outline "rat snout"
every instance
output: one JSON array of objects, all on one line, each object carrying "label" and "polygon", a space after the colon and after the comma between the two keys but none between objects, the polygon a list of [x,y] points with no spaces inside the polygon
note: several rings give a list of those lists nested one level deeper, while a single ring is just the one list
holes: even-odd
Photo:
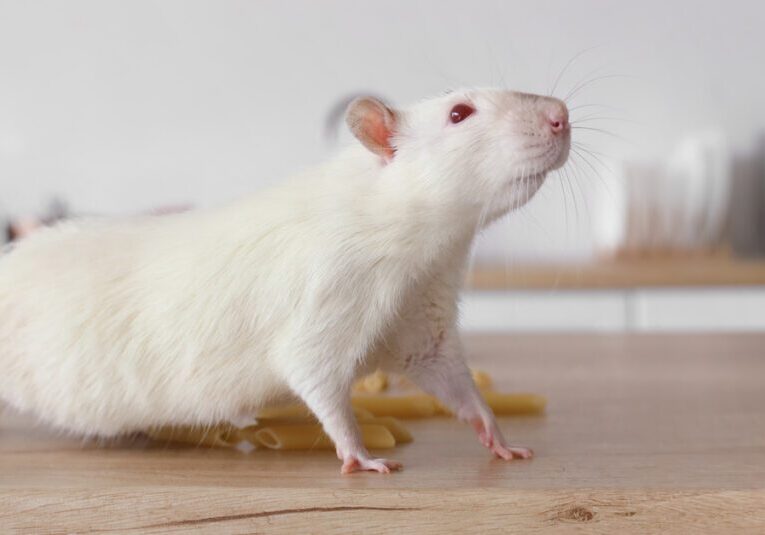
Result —
[{"label": "rat snout", "polygon": [[[527,120],[533,124],[533,131],[528,132],[533,140],[527,153],[525,164],[528,169],[529,161],[533,160],[535,169],[545,173],[560,167],[565,163],[568,157],[570,147],[571,131],[568,108],[564,102],[553,97],[530,95]],[[544,148],[543,153],[534,152]]]},{"label": "rat snout", "polygon": [[568,131],[570,127],[569,122],[568,110],[565,104],[560,100],[552,98],[545,98],[540,104],[540,111],[543,120],[547,125],[553,135],[559,135]]}]

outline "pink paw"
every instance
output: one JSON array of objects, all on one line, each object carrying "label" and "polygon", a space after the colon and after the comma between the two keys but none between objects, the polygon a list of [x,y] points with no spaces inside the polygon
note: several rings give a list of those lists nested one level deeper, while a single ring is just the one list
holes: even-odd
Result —
[{"label": "pink paw", "polygon": [[527,447],[505,445],[500,434],[499,438],[491,431],[486,429],[482,421],[476,419],[473,424],[478,434],[479,442],[497,456],[505,460],[520,459],[529,459],[533,457],[533,451]]},{"label": "pink paw", "polygon": [[520,459],[529,459],[533,457],[533,451],[529,448],[517,446],[507,446],[495,443],[489,449],[497,456],[505,460],[511,460],[515,458]]},{"label": "pink paw", "polygon": [[356,456],[350,456],[345,458],[342,466],[341,473],[346,474],[358,471],[375,471],[379,473],[388,473],[402,469],[403,465],[399,462],[391,460],[383,459],[360,458]]}]

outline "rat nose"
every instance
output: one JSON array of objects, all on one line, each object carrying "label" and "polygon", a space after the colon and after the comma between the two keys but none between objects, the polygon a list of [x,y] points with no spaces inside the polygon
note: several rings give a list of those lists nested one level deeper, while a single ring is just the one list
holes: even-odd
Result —
[{"label": "rat nose", "polygon": [[568,111],[566,105],[560,101],[552,99],[545,102],[541,111],[550,128],[551,132],[555,135],[558,135],[568,130],[569,126],[568,117]]}]

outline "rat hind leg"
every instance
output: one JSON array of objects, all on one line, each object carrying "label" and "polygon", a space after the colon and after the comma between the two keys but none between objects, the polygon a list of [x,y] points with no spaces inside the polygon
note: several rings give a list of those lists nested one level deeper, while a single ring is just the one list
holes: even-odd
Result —
[{"label": "rat hind leg", "polygon": [[470,423],[477,433],[479,441],[495,455],[506,460],[531,458],[534,454],[530,448],[508,444],[499,428],[492,410],[488,406],[478,390],[462,355],[462,347],[456,331],[453,329],[436,339],[429,350],[421,354],[408,355],[404,363],[404,373],[408,376],[425,391],[434,395],[462,421]]}]

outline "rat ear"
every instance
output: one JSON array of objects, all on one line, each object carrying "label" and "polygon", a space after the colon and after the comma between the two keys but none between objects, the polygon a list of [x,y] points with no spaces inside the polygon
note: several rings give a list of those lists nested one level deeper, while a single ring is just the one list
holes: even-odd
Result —
[{"label": "rat ear", "polygon": [[381,156],[387,161],[392,160],[395,150],[391,144],[391,139],[395,132],[398,121],[396,113],[379,100],[371,97],[356,98],[349,106],[346,115],[346,123],[353,134],[370,151]]}]

